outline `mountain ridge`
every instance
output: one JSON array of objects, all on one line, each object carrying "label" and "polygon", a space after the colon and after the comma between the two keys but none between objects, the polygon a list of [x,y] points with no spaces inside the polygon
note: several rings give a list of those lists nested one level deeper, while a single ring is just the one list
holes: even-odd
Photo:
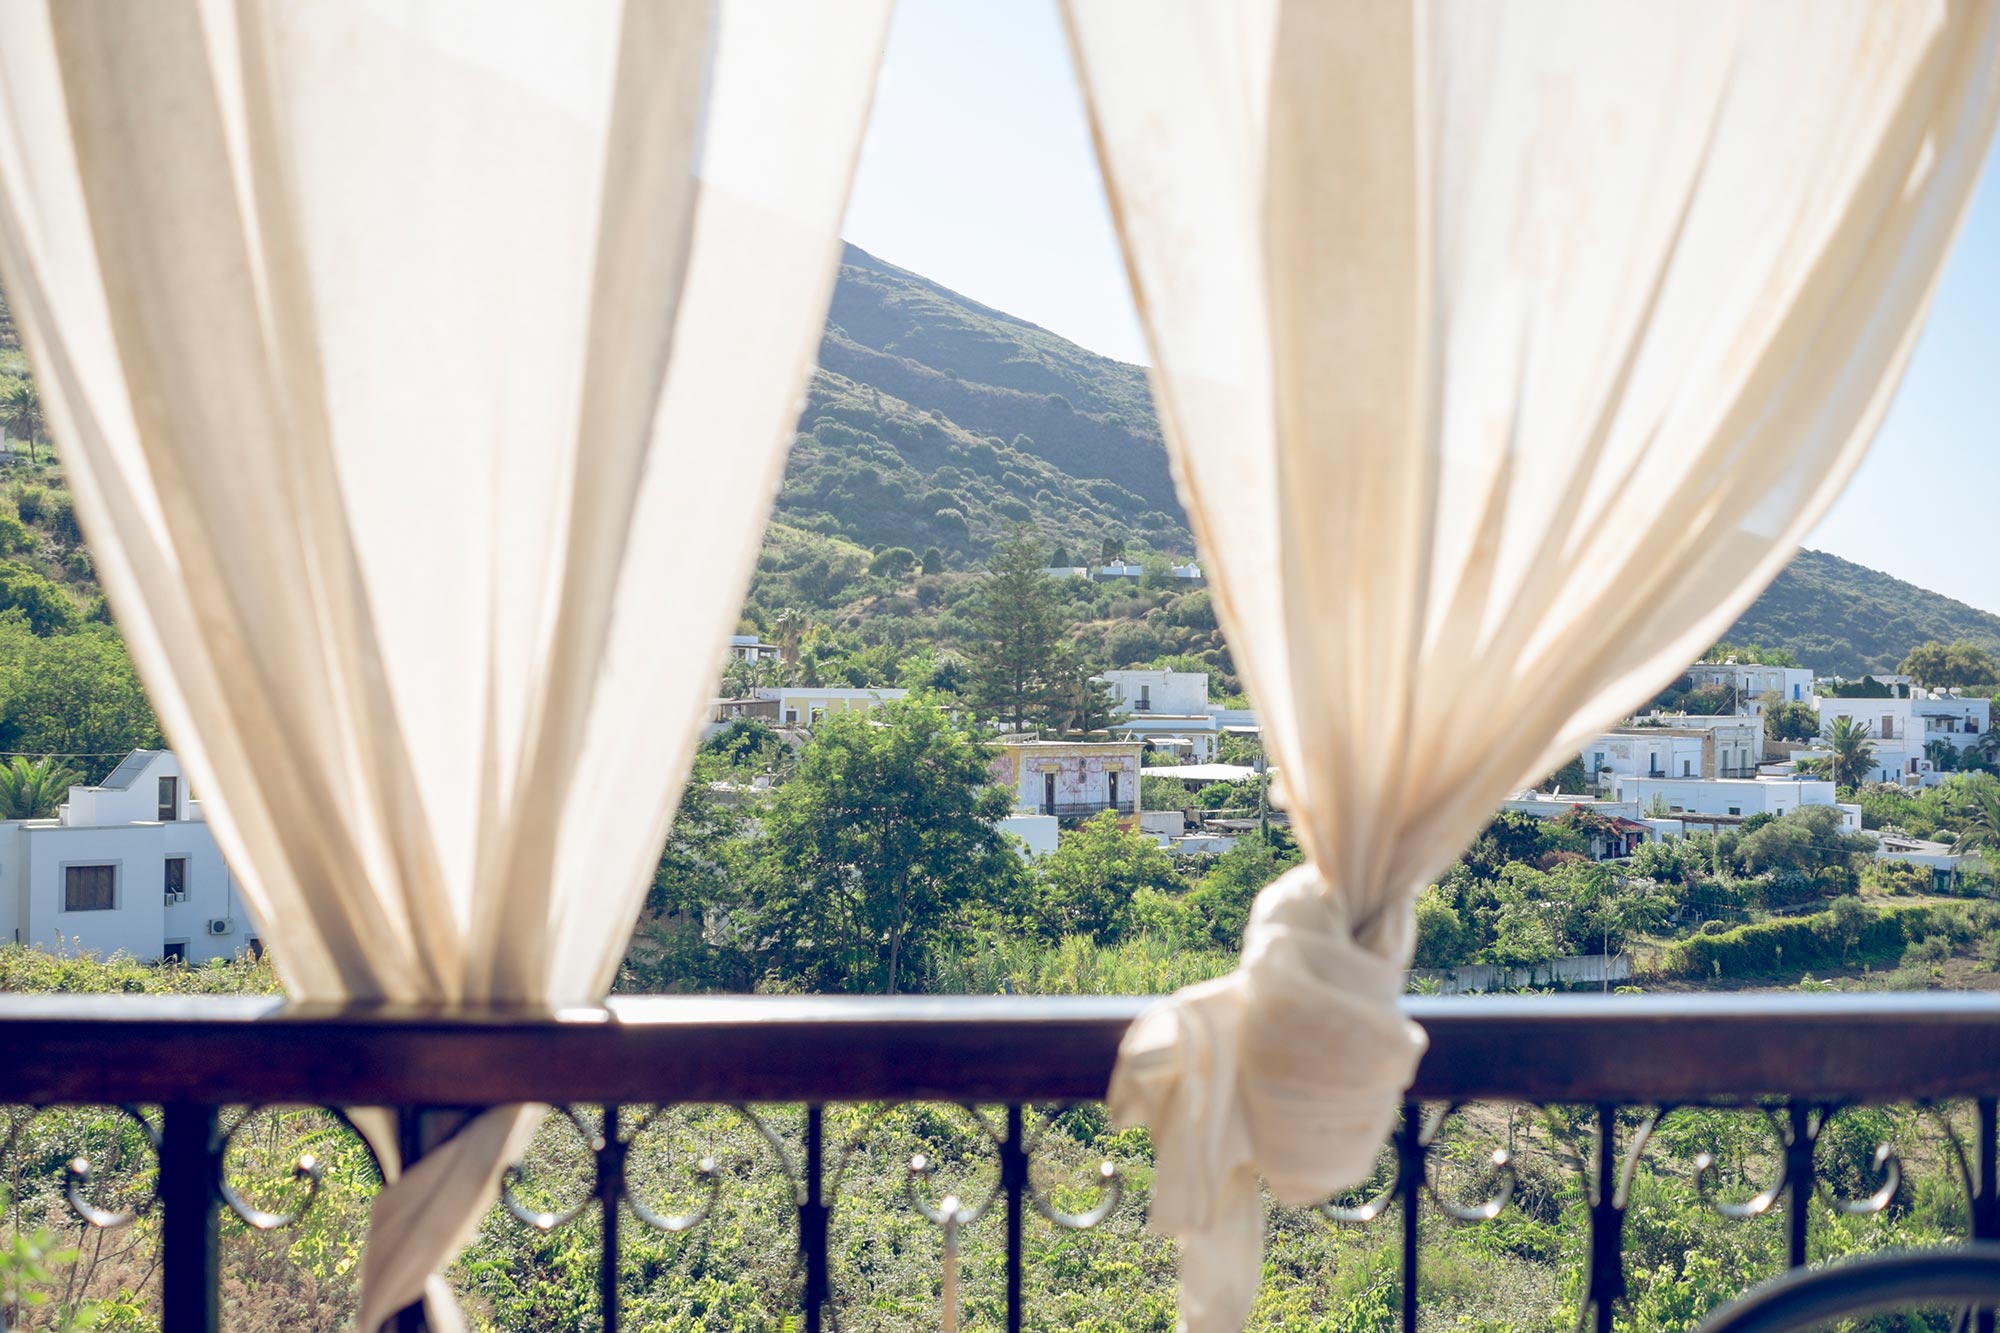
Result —
[{"label": "mountain ridge", "polygon": [[[775,510],[762,567],[824,558],[805,545],[810,533],[840,541],[849,561],[885,547],[935,548],[952,568],[975,568],[995,542],[1020,523],[1032,524],[1067,557],[1087,564],[1107,549],[1181,557],[1194,553],[1192,538],[1177,498],[1143,369],[1091,351],[1027,321],[849,245],[845,248],[820,352]],[[1730,629],[1729,640],[1786,648],[1820,673],[1850,675],[1893,669],[1909,649],[1926,640],[1969,638],[2000,652],[2000,616],[1833,554],[1803,549]],[[0,390],[28,373],[4,294],[0,294]],[[839,597],[836,580],[826,584],[827,610]]]}]

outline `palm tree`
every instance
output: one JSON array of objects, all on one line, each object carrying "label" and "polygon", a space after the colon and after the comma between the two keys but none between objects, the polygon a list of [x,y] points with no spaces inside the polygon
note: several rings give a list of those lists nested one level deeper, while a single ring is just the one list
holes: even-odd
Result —
[{"label": "palm tree", "polygon": [[1959,830],[1951,846],[1954,855],[1977,850],[2000,851],[2000,782],[1958,780],[1962,785],[1955,812],[1959,819]]},{"label": "palm tree", "polygon": [[27,440],[32,463],[38,462],[35,446],[43,429],[44,421],[37,391],[31,381],[19,380],[0,399],[0,417],[6,421],[11,431]]},{"label": "palm tree", "polygon": [[1837,787],[1855,788],[1865,782],[1876,767],[1876,749],[1871,739],[1871,724],[1857,721],[1848,715],[1835,718],[1823,734],[1831,753],[1824,759],[1807,761],[1807,766],[1817,774],[1831,777]]},{"label": "palm tree", "polygon": [[46,818],[54,816],[69,787],[83,783],[85,776],[51,755],[31,761],[21,756],[14,756],[0,771],[0,817],[9,820]]},{"label": "palm tree", "polygon": [[772,623],[772,634],[781,651],[781,658],[785,666],[792,667],[797,665],[802,642],[812,628],[812,622],[804,612],[796,608],[788,607],[778,613]]}]

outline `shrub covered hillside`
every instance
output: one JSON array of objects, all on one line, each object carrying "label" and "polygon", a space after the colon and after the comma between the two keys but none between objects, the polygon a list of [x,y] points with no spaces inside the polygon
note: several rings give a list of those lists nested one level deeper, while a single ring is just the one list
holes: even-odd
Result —
[{"label": "shrub covered hillside", "polygon": [[1802,550],[1725,636],[1733,642],[1752,641],[1784,648],[1819,673],[1854,677],[1868,672],[1893,672],[1913,646],[1930,641],[1970,640],[1990,650],[2000,650],[2000,617],[1825,552]]}]

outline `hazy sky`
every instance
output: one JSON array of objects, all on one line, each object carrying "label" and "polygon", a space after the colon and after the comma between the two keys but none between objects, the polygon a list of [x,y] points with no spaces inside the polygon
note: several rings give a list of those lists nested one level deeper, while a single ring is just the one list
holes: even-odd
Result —
[{"label": "hazy sky", "polygon": [[[1053,0],[899,0],[879,93],[844,234],[869,252],[1112,357],[1143,362],[1144,351]],[[2000,613],[2000,182],[1991,158],[1979,195],[1947,269],[1927,327],[1877,445],[1846,495],[1807,543],[1987,609]]]}]

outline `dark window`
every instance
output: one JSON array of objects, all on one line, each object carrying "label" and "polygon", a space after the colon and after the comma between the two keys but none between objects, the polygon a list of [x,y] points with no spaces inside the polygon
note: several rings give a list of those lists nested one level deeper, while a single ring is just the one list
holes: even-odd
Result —
[{"label": "dark window", "polygon": [[1108,781],[1109,803],[1114,809],[1118,804],[1119,774],[1114,770],[1107,773]]},{"label": "dark window", "polygon": [[115,867],[111,865],[77,865],[65,867],[64,910],[73,912],[115,910]]},{"label": "dark window", "polygon": [[165,898],[168,903],[184,901],[186,892],[186,877],[187,859],[183,857],[166,858],[164,863],[165,871],[164,880]]},{"label": "dark window", "polygon": [[176,777],[168,776],[158,779],[158,819],[163,822],[172,822],[178,818],[178,781]]},{"label": "dark window", "polygon": [[1044,773],[1044,814],[1054,814],[1056,805],[1057,777],[1054,772]]},{"label": "dark window", "polygon": [[164,946],[163,961],[178,963],[184,963],[186,959],[186,952],[187,946],[185,942],[169,942]]},{"label": "dark window", "polygon": [[264,953],[264,948],[259,938],[251,937],[246,940],[245,947],[253,959],[262,960]]}]

